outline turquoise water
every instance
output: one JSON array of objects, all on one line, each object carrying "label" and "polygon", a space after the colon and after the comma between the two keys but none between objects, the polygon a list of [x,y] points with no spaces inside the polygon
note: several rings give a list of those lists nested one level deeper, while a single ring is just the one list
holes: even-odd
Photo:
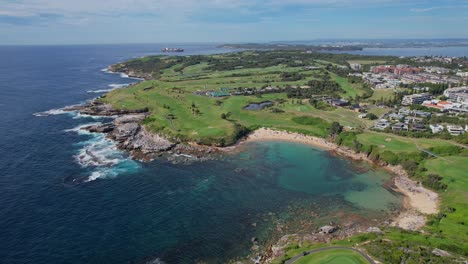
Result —
[{"label": "turquoise water", "polygon": [[297,143],[274,141],[267,141],[265,142],[253,143],[248,147],[250,151],[255,150],[250,154],[240,154],[243,155],[249,155],[253,162],[258,162],[262,159],[262,163],[271,169],[279,187],[289,190],[317,196],[338,196],[343,197],[346,201],[351,202],[353,206],[373,210],[389,209],[400,203],[400,198],[382,187],[384,183],[390,179],[390,175],[382,170],[376,170],[371,168],[366,164],[360,164],[359,170],[351,161],[341,158],[331,156],[328,152],[311,147],[307,145]]}]

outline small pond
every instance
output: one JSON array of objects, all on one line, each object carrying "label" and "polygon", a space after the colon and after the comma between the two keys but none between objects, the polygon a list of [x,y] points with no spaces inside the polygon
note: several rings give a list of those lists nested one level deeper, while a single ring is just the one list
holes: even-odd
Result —
[{"label": "small pond", "polygon": [[263,102],[255,103],[251,103],[244,107],[245,110],[261,110],[267,107],[273,106],[274,104],[273,102],[269,101],[265,101]]}]

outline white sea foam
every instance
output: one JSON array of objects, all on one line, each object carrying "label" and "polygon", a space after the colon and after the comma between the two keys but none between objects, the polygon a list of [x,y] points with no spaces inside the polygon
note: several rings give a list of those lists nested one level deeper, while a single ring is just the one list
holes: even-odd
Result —
[{"label": "white sea foam", "polygon": [[123,88],[128,86],[131,84],[126,83],[124,84],[109,84],[108,86],[114,89]]},{"label": "white sea foam", "polygon": [[83,130],[82,128],[93,125],[98,125],[103,124],[100,122],[95,122],[91,123],[83,124],[71,129],[67,129],[63,131],[68,132],[75,132],[81,135],[88,135],[92,134],[92,133],[86,130]]},{"label": "white sea foam", "polygon": [[76,111],[65,111],[65,109],[75,107],[78,105],[69,105],[71,106],[66,106],[62,108],[54,109],[52,109],[42,112],[33,113],[34,116],[41,117],[55,115],[69,114],[72,115],[76,114]]},{"label": "white sea foam", "polygon": [[104,93],[109,92],[115,89],[100,89],[98,90],[88,90],[87,93]]},{"label": "white sea foam", "polygon": [[126,87],[130,85],[131,84],[124,83],[126,84],[110,84],[107,86],[111,88],[107,89],[103,89],[93,90],[88,90],[87,93],[104,93],[109,92],[113,90]]},{"label": "white sea foam", "polygon": [[83,127],[101,124],[100,122],[94,122],[81,125],[65,131],[70,132],[75,132],[81,135],[88,135],[89,139],[75,144],[78,148],[77,154],[74,157],[77,163],[82,167],[91,171],[91,173],[84,182],[89,182],[98,179],[105,179],[117,177],[120,174],[135,171],[139,168],[139,164],[135,161],[126,156],[124,152],[120,151],[117,147],[115,142],[109,139],[102,133],[92,133],[82,129]]},{"label": "white sea foam", "polygon": [[127,74],[123,73],[120,73],[120,77],[123,78],[125,78],[137,80],[144,80],[143,78],[131,77]]}]

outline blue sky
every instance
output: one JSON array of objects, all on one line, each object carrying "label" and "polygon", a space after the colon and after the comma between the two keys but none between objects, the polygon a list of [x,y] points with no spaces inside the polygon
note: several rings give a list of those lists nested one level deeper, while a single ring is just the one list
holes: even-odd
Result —
[{"label": "blue sky", "polygon": [[287,40],[304,40],[340,38],[468,38],[468,0],[429,1],[425,0],[363,0],[359,1],[345,0],[162,0],[0,0],[0,44],[74,44],[97,43],[146,43],[169,42],[253,42]]}]

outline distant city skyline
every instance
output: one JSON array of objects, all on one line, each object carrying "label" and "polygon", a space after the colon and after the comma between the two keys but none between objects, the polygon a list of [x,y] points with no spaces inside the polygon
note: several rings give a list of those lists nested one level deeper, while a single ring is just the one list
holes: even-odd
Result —
[{"label": "distant city skyline", "polygon": [[242,42],[294,41],[324,39],[419,39],[468,38],[468,1],[462,0],[432,1],[418,0],[410,2],[399,0],[365,0],[361,1],[341,0],[328,1],[320,0],[239,0],[235,1],[221,0],[132,0],[104,0],[100,1],[88,0],[75,1],[59,0],[0,0],[0,44],[89,44],[134,43],[207,42],[215,43]]}]

